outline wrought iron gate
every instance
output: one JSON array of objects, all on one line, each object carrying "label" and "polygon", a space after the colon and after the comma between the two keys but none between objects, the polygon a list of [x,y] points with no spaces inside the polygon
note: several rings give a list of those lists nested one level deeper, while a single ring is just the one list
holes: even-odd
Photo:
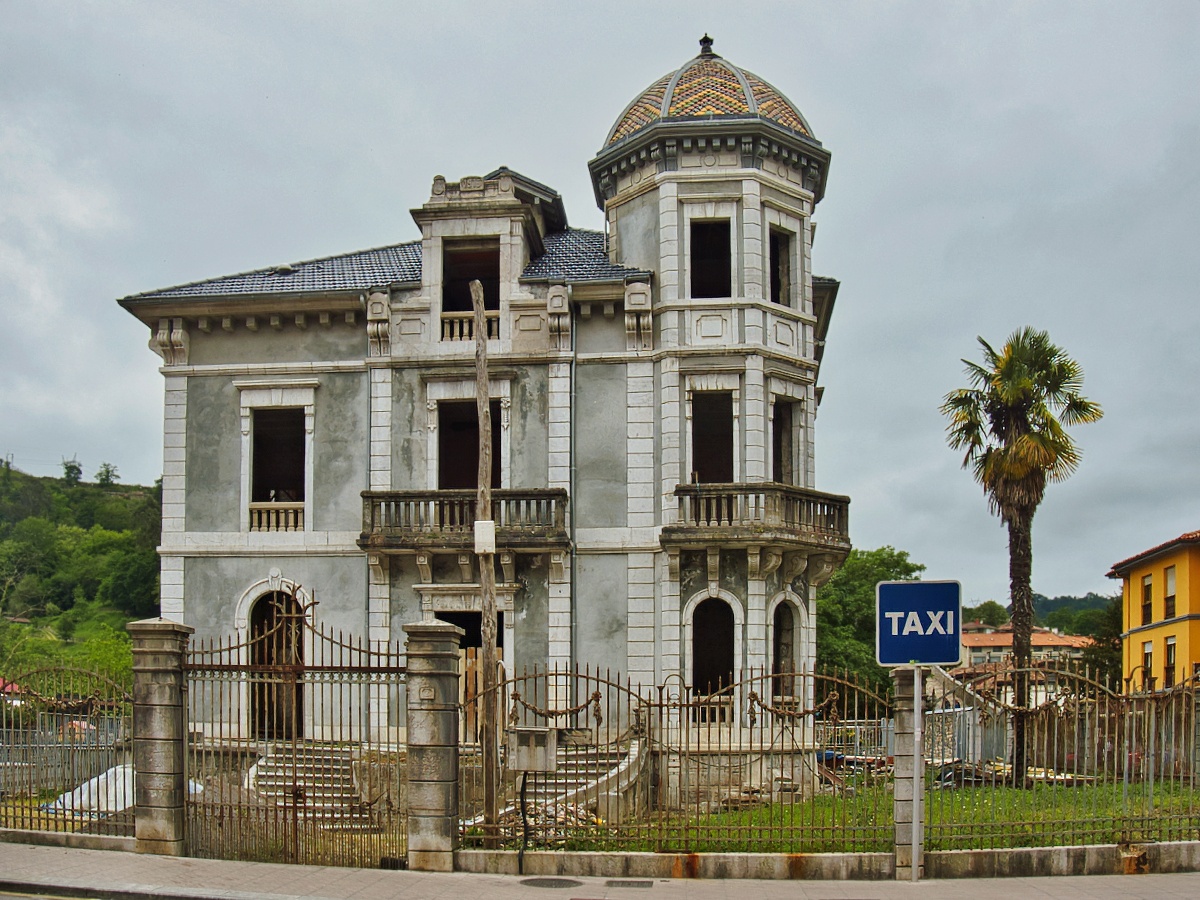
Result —
[{"label": "wrought iron gate", "polygon": [[279,593],[259,600],[246,633],[226,640],[194,641],[186,662],[189,733],[187,759],[189,782],[186,814],[188,853],[203,857],[365,867],[399,867],[406,853],[407,761],[403,740],[405,671],[402,644],[369,642],[319,628],[295,596]]}]

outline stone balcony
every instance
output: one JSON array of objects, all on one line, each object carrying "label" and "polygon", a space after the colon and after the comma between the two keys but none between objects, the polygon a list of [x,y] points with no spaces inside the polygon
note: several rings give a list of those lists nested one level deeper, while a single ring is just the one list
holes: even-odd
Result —
[{"label": "stone balcony", "polygon": [[661,530],[663,545],[700,546],[718,544],[725,546],[777,545],[788,549],[821,550],[843,555],[850,550],[848,527],[849,498],[778,483],[759,483],[688,484],[676,486],[677,521]]},{"label": "stone balcony", "polygon": [[[477,495],[476,490],[419,490],[415,491],[363,491],[363,530],[358,542],[364,550],[385,551],[423,551],[473,548],[474,544],[474,523],[476,519]],[[498,489],[493,491],[491,517],[496,523],[497,549],[560,550],[570,546],[566,520],[568,493],[561,489]]]}]

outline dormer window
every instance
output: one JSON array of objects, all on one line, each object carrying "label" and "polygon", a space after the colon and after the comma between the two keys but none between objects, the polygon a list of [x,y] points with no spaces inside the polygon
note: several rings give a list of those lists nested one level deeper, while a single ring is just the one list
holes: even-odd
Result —
[{"label": "dormer window", "polygon": [[727,298],[732,296],[731,234],[729,220],[699,220],[693,219],[690,224],[690,262],[691,294],[692,298]]},{"label": "dormer window", "polygon": [[500,282],[500,246],[498,238],[469,241],[445,241],[443,245],[442,288],[442,340],[474,340],[473,313],[470,284],[474,280],[480,280],[483,290],[489,339],[499,338]]}]

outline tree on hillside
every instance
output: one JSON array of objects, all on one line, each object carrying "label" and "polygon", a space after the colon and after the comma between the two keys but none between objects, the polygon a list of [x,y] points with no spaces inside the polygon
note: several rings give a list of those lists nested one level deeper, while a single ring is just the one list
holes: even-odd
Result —
[{"label": "tree on hillside", "polygon": [[979,621],[992,627],[998,627],[1008,622],[1009,618],[1007,610],[994,600],[987,600],[977,606],[964,608],[962,612],[964,621]]},{"label": "tree on hillside", "polygon": [[1123,611],[1123,599],[1121,593],[1116,593],[1102,612],[1098,627],[1091,634],[1094,643],[1083,649],[1082,662],[1103,681],[1116,690],[1120,690],[1123,667],[1122,652]]},{"label": "tree on hillside", "polygon": [[117,467],[109,462],[103,462],[100,467],[95,476],[96,481],[99,485],[107,487],[115,484],[120,478]]},{"label": "tree on hillside", "polygon": [[[1014,332],[998,351],[980,337],[984,363],[963,360],[970,387],[954,390],[946,396],[940,410],[948,417],[948,443],[952,449],[965,451],[963,463],[986,493],[991,511],[1007,526],[1014,662],[1018,670],[1030,666],[1033,611],[1031,534],[1034,514],[1043,499],[1048,482],[1065,480],[1078,466],[1081,453],[1066,431],[1067,427],[1100,420],[1102,408],[1082,395],[1083,374],[1081,366],[1051,341],[1047,333],[1027,327]],[[1019,716],[1014,728],[1014,773],[1025,773],[1024,722]],[[1019,707],[1028,706],[1028,678],[1019,676],[1014,680],[1015,700]]]},{"label": "tree on hillside", "polygon": [[66,486],[72,487],[79,484],[82,478],[83,471],[80,463],[76,458],[62,460],[63,476],[63,481]]},{"label": "tree on hillside", "polygon": [[823,668],[844,668],[873,683],[884,684],[889,680],[888,672],[875,662],[875,587],[879,581],[915,580],[926,567],[910,560],[907,552],[885,545],[875,550],[852,549],[844,563],[817,592],[817,665]]}]

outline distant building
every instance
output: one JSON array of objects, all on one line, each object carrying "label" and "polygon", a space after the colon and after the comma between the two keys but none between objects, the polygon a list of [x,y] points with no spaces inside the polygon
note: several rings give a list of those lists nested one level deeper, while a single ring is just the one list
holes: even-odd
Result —
[{"label": "distant building", "polygon": [[[1013,635],[1011,622],[995,628],[982,623],[963,623],[961,664],[969,668],[987,664],[1005,662],[1012,654]],[[1061,634],[1050,629],[1035,627],[1031,637],[1031,657],[1034,663],[1045,661],[1077,659],[1092,642],[1091,637]],[[975,626],[968,630],[968,624]]]},{"label": "distant building", "polygon": [[1108,576],[1122,581],[1123,611],[1122,649],[1124,674],[1138,684],[1158,689],[1171,687],[1178,681],[1200,672],[1200,531],[1192,531],[1114,564]]}]

